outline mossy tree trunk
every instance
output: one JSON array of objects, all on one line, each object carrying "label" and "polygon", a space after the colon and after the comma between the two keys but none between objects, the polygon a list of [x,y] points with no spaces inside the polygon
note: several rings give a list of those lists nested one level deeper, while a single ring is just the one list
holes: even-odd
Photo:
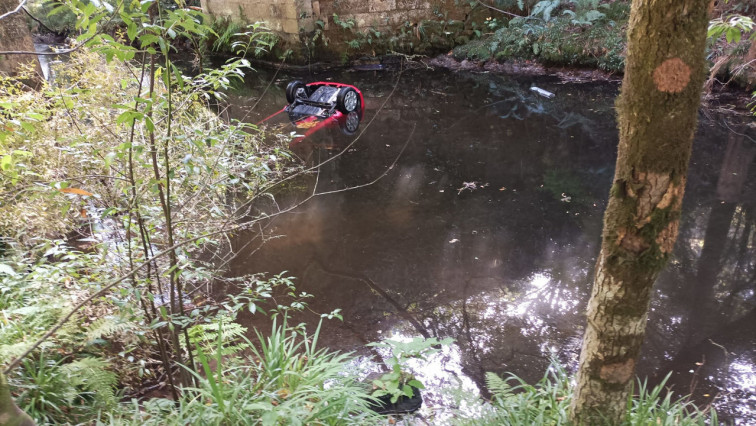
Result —
[{"label": "mossy tree trunk", "polygon": [[[24,19],[23,11],[19,11],[3,18],[0,22],[0,51],[34,51],[33,41],[29,30]],[[35,75],[30,76],[27,80],[32,86],[37,86],[41,80],[41,69],[36,55],[4,55],[0,54],[0,75],[14,76],[18,75],[22,64],[31,63]],[[15,9],[19,4],[19,0],[0,0],[0,15],[3,15]]]},{"label": "mossy tree trunk", "polygon": [[617,424],[622,421],[626,408],[626,401],[644,336],[652,286],[672,251],[677,237],[680,213],[702,86],[705,76],[704,50],[710,0],[633,0],[628,31],[628,51],[621,95],[617,102],[620,137],[615,175],[605,216],[602,246],[596,266],[593,289],[588,306],[586,330],[583,343],[572,410],[573,421],[578,425]]},{"label": "mossy tree trunk", "polygon": [[16,406],[13,400],[8,383],[4,374],[0,371],[0,425],[9,426],[32,426],[36,424],[28,415]]}]

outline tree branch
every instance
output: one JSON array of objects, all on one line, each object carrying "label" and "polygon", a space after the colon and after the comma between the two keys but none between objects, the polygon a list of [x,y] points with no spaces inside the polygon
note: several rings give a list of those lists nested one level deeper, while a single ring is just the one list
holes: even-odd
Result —
[{"label": "tree branch", "polygon": [[26,7],[22,7],[23,11],[33,20],[46,30],[51,33],[55,33],[55,31],[54,31],[45,25],[42,21],[31,14]]},{"label": "tree branch", "polygon": [[18,4],[16,8],[10,11],[5,13],[2,15],[0,15],[0,20],[1,20],[20,11],[23,7],[27,0],[20,0],[22,1]]}]

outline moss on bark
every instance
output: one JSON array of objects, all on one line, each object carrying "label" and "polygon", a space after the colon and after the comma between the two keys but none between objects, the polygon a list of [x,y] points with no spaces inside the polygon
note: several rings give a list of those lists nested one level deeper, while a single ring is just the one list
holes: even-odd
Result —
[{"label": "moss on bark", "polygon": [[617,424],[622,421],[629,387],[634,366],[640,352],[653,283],[666,263],[676,238],[685,183],[705,71],[704,50],[708,17],[708,0],[633,0],[628,35],[628,51],[621,95],[617,102],[620,138],[614,182],[605,216],[602,247],[597,266],[594,287],[588,309],[588,324],[582,350],[572,414],[575,424]]}]

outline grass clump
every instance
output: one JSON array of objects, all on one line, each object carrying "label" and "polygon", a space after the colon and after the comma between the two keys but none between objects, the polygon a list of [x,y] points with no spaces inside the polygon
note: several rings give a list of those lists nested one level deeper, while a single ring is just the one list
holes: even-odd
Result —
[{"label": "grass clump", "polygon": [[359,382],[355,374],[345,367],[352,361],[350,354],[343,354],[316,347],[321,326],[311,335],[302,326],[290,327],[285,315],[279,325],[275,319],[268,336],[256,331],[257,342],[243,338],[250,350],[247,354],[222,357],[223,340],[219,338],[212,358],[200,351],[197,358],[202,365],[202,373],[193,373],[196,386],[184,389],[177,403],[169,399],[154,398],[141,405],[135,401],[130,405],[124,406],[122,414],[109,416],[107,424],[157,425],[202,424],[206,425],[303,424],[375,424],[380,422],[380,417],[369,409],[368,404],[372,399],[365,384]]},{"label": "grass clump", "polygon": [[[464,425],[570,425],[569,415],[573,386],[572,379],[559,363],[553,362],[543,377],[533,386],[511,373],[505,380],[493,373],[486,373],[487,386],[492,395],[491,400],[484,402],[461,395],[457,396],[457,404],[466,408],[454,412],[455,424]],[[623,426],[663,425],[690,426],[719,425],[715,409],[699,409],[686,398],[674,399],[673,393],[666,386],[669,375],[660,384],[650,390],[646,381],[638,380],[637,393],[632,391],[627,403],[627,413]]]}]

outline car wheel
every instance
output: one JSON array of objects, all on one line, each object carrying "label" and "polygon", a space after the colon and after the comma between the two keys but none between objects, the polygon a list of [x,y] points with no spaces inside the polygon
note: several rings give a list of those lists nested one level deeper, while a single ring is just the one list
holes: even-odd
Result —
[{"label": "car wheel", "polygon": [[342,132],[347,135],[353,135],[356,131],[360,123],[360,114],[356,111],[351,111],[346,117],[341,128]]},{"label": "car wheel", "polygon": [[308,97],[306,87],[302,81],[296,80],[291,82],[287,85],[286,92],[286,98],[288,103],[290,104],[294,103],[296,99],[305,99]]},{"label": "car wheel", "polygon": [[347,114],[358,109],[359,103],[359,96],[355,89],[350,87],[346,87],[341,89],[338,95],[337,100],[337,108],[342,112]]}]

